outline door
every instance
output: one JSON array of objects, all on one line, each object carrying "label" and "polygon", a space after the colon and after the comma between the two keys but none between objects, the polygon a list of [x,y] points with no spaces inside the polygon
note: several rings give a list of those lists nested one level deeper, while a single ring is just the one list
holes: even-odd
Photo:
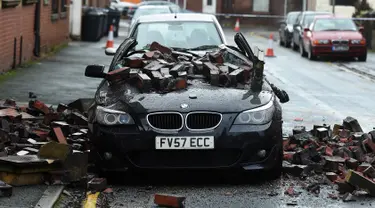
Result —
[{"label": "door", "polygon": [[203,0],[202,3],[203,3],[202,8],[202,12],[204,13],[208,13],[215,14],[216,12],[216,1],[218,0]]},{"label": "door", "polygon": [[302,16],[304,15],[300,14],[299,14],[297,18],[296,22],[293,26],[293,43],[297,45],[299,44],[299,39],[300,35],[299,37],[300,31],[300,25],[302,20]]}]

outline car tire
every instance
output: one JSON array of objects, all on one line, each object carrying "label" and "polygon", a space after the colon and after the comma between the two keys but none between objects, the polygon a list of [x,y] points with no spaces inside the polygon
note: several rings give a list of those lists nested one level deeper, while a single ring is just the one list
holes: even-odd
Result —
[{"label": "car tire", "polygon": [[361,62],[366,62],[367,58],[367,53],[366,53],[363,55],[358,57],[358,60]]},{"label": "car tire", "polygon": [[285,42],[283,41],[282,40],[280,32],[279,34],[280,39],[279,42],[280,47],[281,46],[285,46]]},{"label": "car tire", "polygon": [[313,55],[312,50],[311,46],[307,53],[307,56],[309,60],[313,61],[317,59],[317,56]]},{"label": "car tire", "polygon": [[299,47],[299,51],[302,57],[306,57],[307,55],[305,50],[303,44],[302,40],[300,40]]},{"label": "car tire", "polygon": [[290,48],[291,44],[291,42],[289,41],[285,41],[285,46],[286,48]]},{"label": "car tire", "polygon": [[297,51],[298,47],[292,39],[291,44],[291,48],[295,51]]}]

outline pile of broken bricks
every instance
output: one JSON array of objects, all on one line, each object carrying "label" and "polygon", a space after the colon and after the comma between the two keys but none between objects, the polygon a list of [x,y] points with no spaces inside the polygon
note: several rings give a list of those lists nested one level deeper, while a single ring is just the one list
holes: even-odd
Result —
[{"label": "pile of broken bricks", "polygon": [[86,116],[82,109],[82,104],[80,100],[73,102],[68,105],[60,104],[56,108],[50,107],[36,99],[31,99],[28,104],[18,105],[13,99],[8,99],[0,105],[0,188],[2,195],[7,196],[12,195],[12,186],[16,186],[42,184],[55,184],[82,183],[86,177],[88,162],[89,143],[87,133],[88,133]]},{"label": "pile of broken bricks", "polygon": [[209,83],[214,86],[226,87],[245,88],[249,87],[249,83],[251,80],[253,65],[252,61],[240,59],[241,53],[227,48],[219,49],[215,51],[206,53],[203,57],[197,57],[190,53],[176,51],[161,45],[154,41],[150,46],[148,51],[141,57],[126,57],[118,61],[113,70],[107,73],[105,78],[113,85],[117,84],[122,85],[124,81],[136,87],[143,92],[148,92],[155,91],[161,93],[177,90],[186,89],[189,84],[188,80],[199,79]]},{"label": "pile of broken bricks", "polygon": [[[364,132],[356,119],[352,117],[348,117],[343,120],[343,125],[335,124],[332,128],[328,125],[314,125],[312,130],[306,132],[306,127],[302,126],[295,126],[292,135],[284,139],[283,144],[284,151],[283,172],[287,175],[295,176],[305,180],[311,176],[324,175],[329,184],[336,185],[339,193],[344,201],[349,201],[353,199],[353,195],[361,191],[370,196],[375,196],[375,171],[374,167],[375,163],[375,130],[368,133]],[[311,193],[318,194],[320,190],[319,183],[312,183],[305,188]],[[298,195],[293,189],[293,187],[288,187],[284,194],[292,196]],[[328,197],[336,199],[340,196],[332,194]]]}]

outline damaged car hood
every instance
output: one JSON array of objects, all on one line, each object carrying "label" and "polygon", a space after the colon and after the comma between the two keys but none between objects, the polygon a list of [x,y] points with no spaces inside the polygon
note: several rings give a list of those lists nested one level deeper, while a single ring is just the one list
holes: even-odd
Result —
[{"label": "damaged car hood", "polygon": [[175,91],[164,94],[156,93],[135,93],[133,90],[130,94],[125,92],[119,99],[126,107],[123,109],[116,109],[119,110],[129,110],[138,114],[162,111],[176,111],[180,112],[199,111],[213,111],[226,113],[235,112],[239,112],[255,108],[266,104],[271,101],[273,94],[270,90],[264,90],[259,93],[255,93],[250,90],[230,88],[222,88],[203,84],[190,86],[188,90]]}]

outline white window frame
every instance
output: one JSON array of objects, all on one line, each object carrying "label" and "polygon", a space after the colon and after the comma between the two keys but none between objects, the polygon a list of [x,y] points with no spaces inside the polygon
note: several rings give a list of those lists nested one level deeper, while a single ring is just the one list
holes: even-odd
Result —
[{"label": "white window frame", "polygon": [[269,12],[270,2],[270,0],[253,0],[253,11],[256,12]]}]

